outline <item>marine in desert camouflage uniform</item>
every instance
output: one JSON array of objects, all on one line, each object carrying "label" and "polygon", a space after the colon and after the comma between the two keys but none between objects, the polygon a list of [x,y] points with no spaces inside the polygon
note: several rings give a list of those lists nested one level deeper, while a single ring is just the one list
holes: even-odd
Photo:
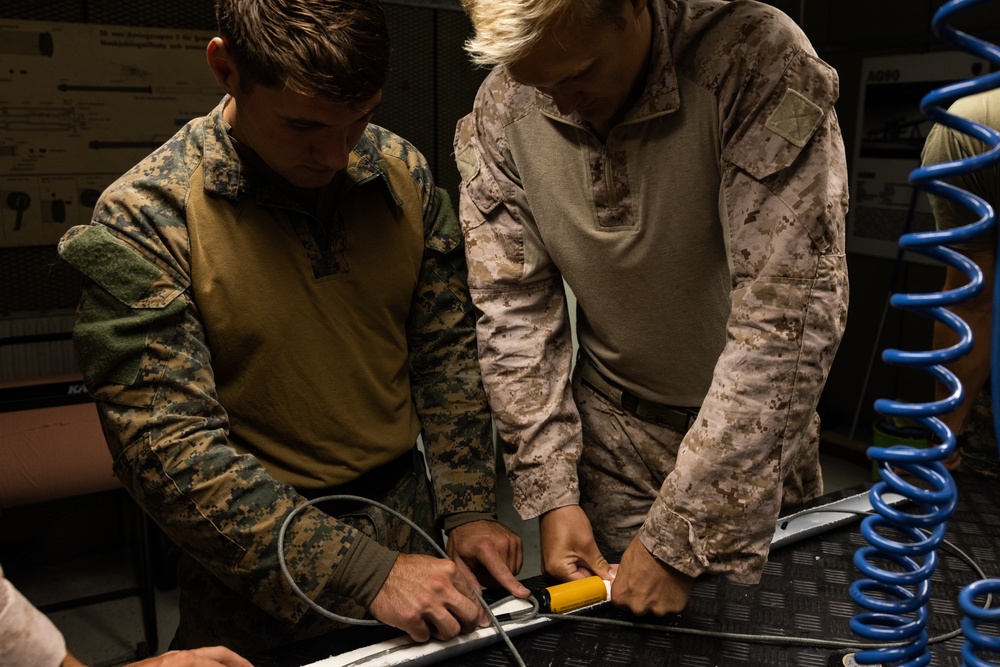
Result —
[{"label": "marine in desert camouflage uniform", "polygon": [[[454,150],[462,178],[460,210],[473,300],[481,312],[478,327],[484,382],[502,438],[516,505],[523,518],[540,517],[543,569],[565,580],[592,572],[612,576],[606,557],[621,555],[611,601],[636,613],[670,614],[685,607],[695,576],[714,572],[746,584],[759,580],[780,509],[821,494],[816,406],[845,327],[848,293],[843,227],[848,200],[844,149],[835,111],[839,79],[788,17],[769,6],[744,0],[462,0],[477,33],[467,46],[476,63],[496,65],[479,90],[473,110],[457,127]],[[574,365],[564,280],[576,297],[580,360]]]},{"label": "marine in desert camouflage uniform", "polygon": [[[388,37],[378,3],[297,0],[284,10],[262,0],[219,0],[220,35],[207,46],[208,64],[227,95],[211,114],[194,120],[105,191],[89,225],[72,228],[60,243],[60,255],[89,278],[74,335],[88,388],[95,398],[118,475],[130,493],[184,552],[179,568],[181,619],[174,648],[216,643],[252,653],[337,627],[295,595],[279,570],[277,540],[284,518],[307,499],[335,493],[367,496],[402,512],[429,531],[448,531],[450,560],[409,553],[431,550],[404,523],[369,506],[312,506],[287,531],[285,552],[291,576],[310,599],[339,614],[371,616],[409,632],[416,639],[449,638],[488,622],[473,593],[473,571],[486,572],[520,596],[529,593],[512,576],[521,566],[521,540],[496,521],[491,424],[475,354],[475,331],[460,229],[446,194],[434,185],[427,162],[410,143],[370,122],[387,71]],[[414,445],[421,435],[430,477]]]}]

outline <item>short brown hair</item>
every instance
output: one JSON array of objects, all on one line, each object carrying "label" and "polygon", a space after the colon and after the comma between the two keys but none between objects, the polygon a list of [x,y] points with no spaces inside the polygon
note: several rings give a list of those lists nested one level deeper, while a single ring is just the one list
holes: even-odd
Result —
[{"label": "short brown hair", "polygon": [[234,59],[240,75],[241,86],[246,92],[256,85],[272,88],[288,88],[296,92],[337,101],[362,101],[370,98],[383,87],[388,71],[390,43],[383,9],[377,0],[216,0],[215,5],[219,31]]}]

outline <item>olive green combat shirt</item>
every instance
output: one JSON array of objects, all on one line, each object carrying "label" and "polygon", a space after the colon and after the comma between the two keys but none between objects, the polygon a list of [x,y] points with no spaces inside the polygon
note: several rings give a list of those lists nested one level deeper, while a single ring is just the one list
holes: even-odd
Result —
[{"label": "olive green combat shirt", "polygon": [[480,88],[472,112],[460,121],[455,136],[456,159],[462,178],[459,215],[465,239],[471,293],[478,309],[479,353],[486,388],[501,437],[516,507],[525,519],[580,501],[577,467],[583,445],[580,416],[571,391],[572,344],[563,280],[576,295],[578,343],[605,375],[641,398],[668,405],[701,406],[637,538],[656,558],[692,576],[713,571],[747,583],[760,577],[781,506],[803,502],[821,493],[816,406],[846,324],[848,286],[843,228],[848,200],[844,148],[834,108],[838,93],[837,72],[818,58],[800,29],[778,9],[745,0],[651,0],[652,51],[643,90],[602,142],[576,114],[562,115],[550,97],[514,81],[502,66],[493,70]]},{"label": "olive green combat shirt", "polygon": [[[335,203],[321,219],[239,157],[222,116],[225,100],[209,115],[194,121],[104,191],[90,225],[73,227],[60,242],[60,255],[88,277],[74,335],[80,364],[100,414],[118,476],[143,509],[184,549],[224,582],[276,618],[295,623],[309,608],[281,577],[277,557],[278,531],[287,515],[306,500],[299,492],[314,496],[410,453],[420,432],[427,453],[437,516],[445,528],[495,515],[491,423],[476,359],[474,317],[459,226],[445,192],[435,187],[426,160],[409,142],[372,124],[355,147],[343,178],[335,181]],[[367,608],[386,578],[397,554],[312,506],[301,513],[286,535],[285,552],[292,578],[312,600],[347,596]]]}]

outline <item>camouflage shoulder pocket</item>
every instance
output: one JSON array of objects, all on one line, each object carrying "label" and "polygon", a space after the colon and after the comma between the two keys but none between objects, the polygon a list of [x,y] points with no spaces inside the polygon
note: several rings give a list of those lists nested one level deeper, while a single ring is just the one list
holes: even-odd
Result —
[{"label": "camouflage shoulder pocket", "polygon": [[175,279],[101,225],[74,227],[59,244],[60,256],[89,279],[79,311],[74,336],[78,361],[89,389],[94,392],[107,383],[128,386],[138,380],[150,333],[178,320],[188,301],[181,297],[187,286],[179,286]]}]

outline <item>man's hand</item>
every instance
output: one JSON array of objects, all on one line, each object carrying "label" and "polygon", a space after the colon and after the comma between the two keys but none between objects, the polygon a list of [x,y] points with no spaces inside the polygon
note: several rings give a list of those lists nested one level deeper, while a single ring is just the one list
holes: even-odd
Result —
[{"label": "man's hand", "polygon": [[547,512],[540,517],[539,524],[541,547],[541,565],[543,572],[563,581],[575,580],[595,575],[607,580],[613,577],[608,563],[597,547],[590,522],[584,511],[577,505],[570,505]]},{"label": "man's hand", "polygon": [[453,561],[424,555],[400,554],[382,587],[370,605],[369,611],[377,620],[407,632],[414,641],[421,642],[434,638],[443,641],[488,625],[489,618],[477,599],[470,583]]},{"label": "man's hand", "polygon": [[447,550],[449,557],[455,561],[463,575],[481,592],[483,587],[478,577],[483,577],[488,585],[499,585],[517,597],[526,598],[531,592],[514,578],[521,568],[523,560],[523,549],[521,539],[505,526],[495,521],[479,520],[460,525],[450,531],[448,538]]},{"label": "man's hand", "polygon": [[229,649],[219,646],[179,651],[170,651],[158,656],[136,663],[132,663],[127,667],[254,667],[251,663]]},{"label": "man's hand", "polygon": [[635,615],[653,614],[659,616],[681,612],[687,604],[694,579],[657,559],[642,545],[638,538],[634,538],[625,552],[617,569],[617,574],[612,584],[611,595],[611,602],[616,606],[627,609]]}]

